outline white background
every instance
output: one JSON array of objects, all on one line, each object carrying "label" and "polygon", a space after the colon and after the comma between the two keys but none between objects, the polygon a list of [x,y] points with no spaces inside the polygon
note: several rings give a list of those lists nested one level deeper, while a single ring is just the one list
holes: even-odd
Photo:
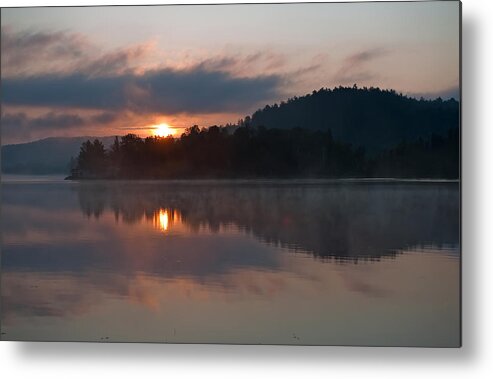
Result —
[{"label": "white background", "polygon": [[[463,206],[463,349],[370,348],[197,345],[61,343],[26,343],[0,342],[0,375],[4,378],[127,378],[146,378],[154,376],[225,378],[298,378],[340,376],[363,378],[414,378],[418,377],[455,378],[490,377],[493,372],[493,345],[492,267],[493,255],[489,243],[493,230],[493,221],[489,224],[492,215],[493,129],[491,114],[493,107],[492,57],[493,35],[493,0],[463,0],[463,125]],[[209,1],[168,0],[68,1],[40,0],[36,1],[0,0],[0,6],[50,5],[205,3]],[[228,1],[209,0],[216,3]]]}]

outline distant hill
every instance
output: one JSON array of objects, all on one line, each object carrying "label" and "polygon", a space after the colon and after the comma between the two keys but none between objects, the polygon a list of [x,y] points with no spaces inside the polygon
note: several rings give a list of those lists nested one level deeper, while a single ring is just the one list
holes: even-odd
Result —
[{"label": "distant hill", "polygon": [[81,143],[89,139],[99,138],[107,147],[112,143],[114,137],[94,137],[83,136],[79,137],[52,137],[28,143],[15,144],[2,146],[1,153],[1,158],[2,172],[10,174],[66,174],[70,171],[68,167],[71,157],[76,157],[80,149]]},{"label": "distant hill", "polygon": [[253,126],[263,126],[270,128],[290,129],[296,127],[323,130],[330,129],[334,138],[339,141],[365,147],[367,151],[377,151],[393,147],[404,140],[411,141],[416,140],[420,137],[427,139],[434,133],[443,136],[447,135],[448,129],[459,127],[459,102],[453,99],[445,101],[439,98],[434,100],[419,100],[401,95],[392,90],[382,90],[378,88],[359,88],[355,87],[340,87],[333,89],[321,89],[305,96],[292,98],[286,102],[272,106],[267,106],[253,114],[251,118],[246,117],[245,122]]}]

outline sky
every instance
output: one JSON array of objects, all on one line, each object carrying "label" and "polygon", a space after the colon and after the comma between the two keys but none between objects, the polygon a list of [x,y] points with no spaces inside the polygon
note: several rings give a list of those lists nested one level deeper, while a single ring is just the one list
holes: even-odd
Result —
[{"label": "sky", "polygon": [[178,135],[187,127],[197,124],[202,127],[218,124],[233,123],[260,108],[325,87],[356,85],[392,89],[410,96],[432,98],[457,98],[459,93],[459,3],[455,1],[414,2],[224,5],[78,7],[38,8],[3,8],[1,14],[2,144],[21,143],[51,136],[102,136],[132,133],[145,137],[166,129]]}]

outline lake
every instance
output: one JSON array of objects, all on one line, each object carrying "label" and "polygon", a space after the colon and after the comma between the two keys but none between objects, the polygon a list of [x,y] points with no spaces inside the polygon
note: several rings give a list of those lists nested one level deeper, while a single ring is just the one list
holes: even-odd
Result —
[{"label": "lake", "polygon": [[1,280],[2,340],[104,341],[329,345],[414,346],[460,346],[460,192],[458,182],[342,181],[242,181],[70,182],[51,178],[22,180],[4,177],[2,185],[2,270]]}]

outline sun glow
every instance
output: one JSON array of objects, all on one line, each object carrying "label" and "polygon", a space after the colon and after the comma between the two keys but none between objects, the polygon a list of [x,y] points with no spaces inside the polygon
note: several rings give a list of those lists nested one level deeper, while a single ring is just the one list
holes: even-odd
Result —
[{"label": "sun glow", "polygon": [[159,226],[162,231],[167,231],[169,226],[169,219],[168,212],[167,210],[163,210],[161,209],[158,216],[159,218]]},{"label": "sun glow", "polygon": [[167,234],[170,228],[181,224],[181,215],[179,211],[171,209],[161,208],[154,212],[152,220],[155,228]]},{"label": "sun glow", "polygon": [[155,125],[152,129],[153,135],[160,137],[166,137],[170,135],[174,135],[176,131],[174,131],[176,130],[168,125],[169,124],[164,123],[160,123],[162,124]]}]

